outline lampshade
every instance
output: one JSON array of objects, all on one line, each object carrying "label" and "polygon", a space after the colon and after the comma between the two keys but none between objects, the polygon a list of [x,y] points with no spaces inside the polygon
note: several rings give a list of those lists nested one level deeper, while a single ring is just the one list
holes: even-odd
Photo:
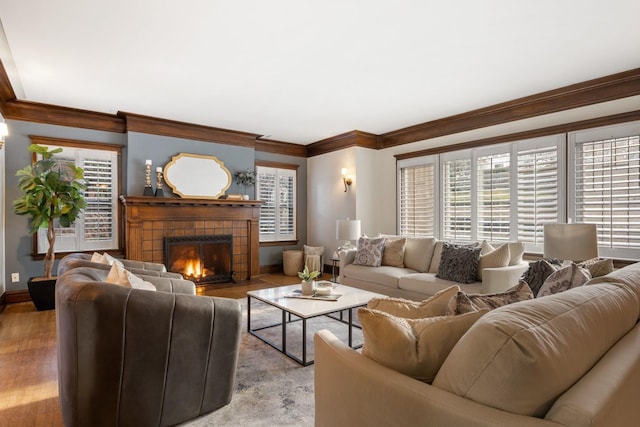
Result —
[{"label": "lampshade", "polygon": [[340,241],[349,241],[356,240],[360,237],[361,231],[361,224],[360,220],[338,219],[336,226],[336,239]]},{"label": "lampshade", "polygon": [[560,260],[582,261],[598,257],[597,229],[596,224],[545,224],[544,229],[544,258],[556,258]]}]

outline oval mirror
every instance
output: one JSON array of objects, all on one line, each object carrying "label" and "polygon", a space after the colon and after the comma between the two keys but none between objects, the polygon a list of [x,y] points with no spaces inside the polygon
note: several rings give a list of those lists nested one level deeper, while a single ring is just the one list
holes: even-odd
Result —
[{"label": "oval mirror", "polygon": [[214,156],[181,153],[173,158],[164,168],[164,178],[168,186],[172,188],[173,192],[181,197],[208,198],[216,199],[223,195],[230,186],[232,182],[231,173],[218,158]]}]

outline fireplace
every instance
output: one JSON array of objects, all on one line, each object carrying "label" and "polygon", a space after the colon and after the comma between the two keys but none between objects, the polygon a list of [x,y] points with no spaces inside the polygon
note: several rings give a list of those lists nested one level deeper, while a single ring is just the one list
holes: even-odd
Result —
[{"label": "fireplace", "polygon": [[222,235],[212,235],[169,237],[164,237],[166,267],[169,271],[180,273],[187,279],[193,281],[198,284],[215,283],[234,281],[233,260],[233,237],[230,233]]}]

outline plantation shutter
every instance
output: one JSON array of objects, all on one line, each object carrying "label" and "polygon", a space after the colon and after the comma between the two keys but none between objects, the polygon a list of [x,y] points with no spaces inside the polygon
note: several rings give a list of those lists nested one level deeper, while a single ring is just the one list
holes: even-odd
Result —
[{"label": "plantation shutter", "polygon": [[598,231],[598,242],[600,247],[634,249],[640,248],[640,135],[631,136],[576,143],[575,148],[575,221],[579,223],[596,223]]},{"label": "plantation shutter", "polygon": [[434,188],[434,163],[430,163],[411,166],[401,167],[399,173],[399,234],[406,236],[435,236]]},{"label": "plantation shutter", "polygon": [[110,152],[103,153],[92,150],[82,153],[82,165],[87,185],[85,196],[88,205],[82,216],[83,234],[84,241],[94,248],[103,246],[114,247],[116,232],[114,228],[114,219],[117,214],[117,192],[114,166],[117,161],[115,154]]},{"label": "plantation shutter", "polygon": [[442,169],[443,191],[442,196],[443,202],[442,213],[443,217],[442,240],[471,241],[471,217],[472,213],[471,200],[471,159],[457,159],[455,160],[445,160],[442,164]]},{"label": "plantation shutter", "polygon": [[517,237],[520,241],[533,244],[542,247],[544,242],[543,235],[544,223],[557,223],[559,219],[558,193],[559,189],[558,150],[556,145],[540,147],[519,151],[517,155]]},{"label": "plantation shutter", "polygon": [[257,166],[257,180],[256,187],[258,200],[264,201],[260,208],[259,231],[260,241],[296,240],[296,170]]},{"label": "plantation shutter", "polygon": [[477,168],[477,239],[484,239],[490,241],[508,241],[510,237],[510,152],[498,154],[494,154],[478,157],[476,162]]}]

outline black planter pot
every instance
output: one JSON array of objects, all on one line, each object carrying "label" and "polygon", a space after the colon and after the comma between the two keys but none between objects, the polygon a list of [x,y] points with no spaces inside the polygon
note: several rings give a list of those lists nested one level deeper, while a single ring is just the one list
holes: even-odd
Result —
[{"label": "black planter pot", "polygon": [[28,280],[28,289],[32,300],[37,310],[40,311],[55,309],[55,289],[56,277],[49,278],[39,277],[35,277]]}]

